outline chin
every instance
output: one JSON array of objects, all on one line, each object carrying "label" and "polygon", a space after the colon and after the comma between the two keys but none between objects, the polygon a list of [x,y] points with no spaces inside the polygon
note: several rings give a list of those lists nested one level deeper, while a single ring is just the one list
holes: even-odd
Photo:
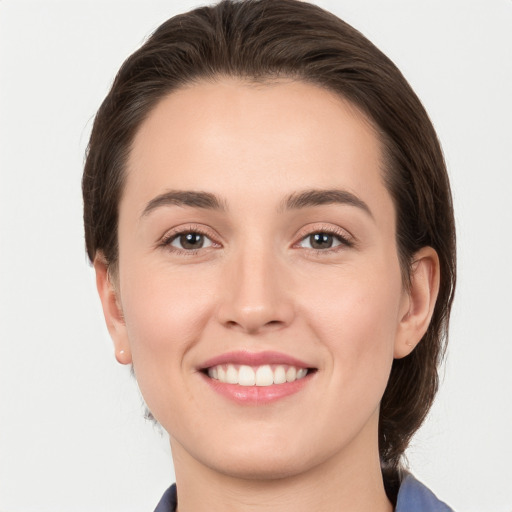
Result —
[{"label": "chin", "polygon": [[280,435],[273,439],[267,439],[263,444],[260,439],[258,443],[237,442],[227,445],[217,445],[217,449],[208,451],[196,452],[196,460],[218,473],[233,478],[256,481],[280,480],[304,474],[318,466],[329,457],[330,453],[325,453],[321,448],[317,450],[311,450],[305,447],[312,448],[315,443],[305,439],[301,443],[296,439],[283,439]]},{"label": "chin", "polygon": [[280,454],[280,457],[274,457],[264,458],[260,457],[249,459],[241,459],[230,461],[226,460],[217,462],[213,469],[229,477],[247,480],[259,481],[280,480],[296,476],[307,471],[310,466],[301,453],[293,457],[288,454]]}]

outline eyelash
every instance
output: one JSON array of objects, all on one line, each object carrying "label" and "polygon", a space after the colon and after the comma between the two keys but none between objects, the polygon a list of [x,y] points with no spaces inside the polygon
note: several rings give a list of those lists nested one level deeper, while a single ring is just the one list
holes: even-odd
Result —
[{"label": "eyelash", "polygon": [[293,247],[298,247],[303,242],[312,236],[322,234],[331,236],[341,243],[336,246],[323,249],[316,249],[312,247],[308,248],[303,248],[311,252],[312,252],[316,255],[322,256],[331,254],[345,249],[354,247],[355,242],[351,236],[344,230],[334,228],[331,226],[319,226],[312,230],[309,230],[300,234],[300,239]]},{"label": "eyelash", "polygon": [[[178,255],[187,255],[189,256],[197,254],[202,249],[207,249],[210,247],[221,247],[221,244],[215,241],[209,232],[197,226],[190,226],[184,229],[180,229],[166,234],[161,240],[159,245]],[[312,247],[304,248],[308,251],[320,255],[331,254],[340,250],[353,247],[355,245],[353,240],[344,230],[338,229],[334,229],[330,226],[321,226],[313,230],[303,231],[300,235],[299,241],[292,245],[295,249],[301,246],[299,245],[312,236],[322,234],[331,236],[341,243],[333,247],[322,249],[316,249]],[[180,237],[188,234],[193,234],[202,236],[210,242],[209,246],[196,249],[181,249],[170,245]]]},{"label": "eyelash", "polygon": [[[191,256],[197,254],[202,249],[207,249],[212,246],[220,247],[220,244],[216,242],[209,232],[197,226],[190,226],[184,229],[179,229],[166,234],[161,240],[159,245],[178,255],[182,255]],[[210,241],[211,245],[205,248],[201,247],[197,249],[181,249],[171,245],[173,242],[182,236],[191,234],[199,235]]]}]

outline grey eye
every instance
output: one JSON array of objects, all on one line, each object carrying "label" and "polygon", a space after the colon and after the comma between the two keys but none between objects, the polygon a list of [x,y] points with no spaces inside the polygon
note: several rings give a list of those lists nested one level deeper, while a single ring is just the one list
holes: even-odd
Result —
[{"label": "grey eye", "polygon": [[329,249],[336,246],[342,245],[342,242],[339,237],[330,233],[324,232],[316,232],[318,233],[313,233],[304,238],[299,245],[302,247],[314,249],[316,250]]},{"label": "grey eye", "polygon": [[212,244],[211,240],[203,234],[195,232],[188,232],[176,236],[172,241],[170,245],[179,249],[190,250],[195,250],[211,246]]}]

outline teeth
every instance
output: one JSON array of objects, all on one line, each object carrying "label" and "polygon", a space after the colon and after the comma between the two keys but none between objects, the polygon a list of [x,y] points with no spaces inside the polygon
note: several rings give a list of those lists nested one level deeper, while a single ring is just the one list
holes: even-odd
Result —
[{"label": "teeth", "polygon": [[286,372],[286,378],[287,382],[292,382],[296,380],[297,371],[295,367],[289,367],[287,371]]},{"label": "teeth", "polygon": [[226,372],[226,382],[232,384],[237,384],[239,380],[239,376],[237,370],[231,365],[229,365]]},{"label": "teeth", "polygon": [[269,365],[257,367],[255,383],[258,386],[269,386],[273,384],[273,373],[271,368]]},{"label": "teeth", "polygon": [[297,379],[301,379],[305,377],[307,373],[307,369],[303,368],[302,368],[298,370],[297,369],[296,378]]},{"label": "teeth", "polygon": [[[243,386],[251,386],[255,385],[255,373],[252,368],[248,366],[243,365],[239,367],[238,376],[238,382],[232,382],[235,384],[237,383]],[[228,369],[230,367],[236,371],[233,365],[228,365]]]},{"label": "teeth", "polygon": [[286,371],[284,367],[280,365],[275,368],[274,373],[274,377],[273,379],[275,384],[281,384],[286,382]]},{"label": "teeth", "polygon": [[304,378],[308,372],[306,368],[297,368],[292,366],[280,365],[265,365],[254,367],[243,365],[239,365],[228,364],[215,366],[208,369],[208,376],[223,383],[236,384],[243,386],[269,386],[275,384],[282,384],[288,382],[292,382]]}]

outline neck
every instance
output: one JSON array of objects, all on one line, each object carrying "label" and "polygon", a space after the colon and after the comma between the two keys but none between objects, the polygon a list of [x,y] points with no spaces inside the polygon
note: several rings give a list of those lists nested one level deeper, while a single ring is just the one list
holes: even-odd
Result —
[{"label": "neck", "polygon": [[254,512],[276,510],[283,512],[309,512],[313,510],[321,510],[325,512],[361,512],[371,510],[375,512],[392,512],[393,508],[385,493],[376,443],[370,450],[366,439],[361,439],[362,446],[352,446],[324,461],[304,471],[279,477],[259,478],[243,478],[222,473],[204,465],[195,459],[175,440],[171,440],[175,468],[179,502],[178,512],[231,512]]}]

